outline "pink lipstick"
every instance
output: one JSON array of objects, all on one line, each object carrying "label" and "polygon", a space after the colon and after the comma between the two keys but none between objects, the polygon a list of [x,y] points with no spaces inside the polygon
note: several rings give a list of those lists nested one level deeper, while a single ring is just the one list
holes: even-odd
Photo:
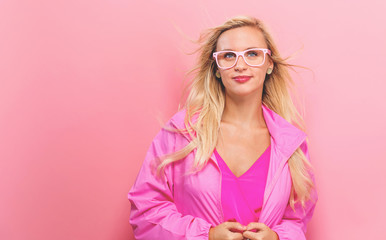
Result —
[{"label": "pink lipstick", "polygon": [[233,78],[234,80],[240,83],[243,83],[247,81],[252,77],[249,76],[237,76]]}]

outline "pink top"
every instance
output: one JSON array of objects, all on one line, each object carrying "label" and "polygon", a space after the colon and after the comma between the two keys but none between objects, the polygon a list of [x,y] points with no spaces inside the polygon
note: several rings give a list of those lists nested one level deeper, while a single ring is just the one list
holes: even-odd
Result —
[{"label": "pink top", "polygon": [[236,221],[244,225],[247,225],[251,222],[258,222],[263,202],[264,194],[268,171],[271,146],[269,146],[259,158],[255,162],[243,175],[236,177],[218,153],[216,148],[214,152],[218,162],[222,175],[221,198],[223,212],[225,221]]}]

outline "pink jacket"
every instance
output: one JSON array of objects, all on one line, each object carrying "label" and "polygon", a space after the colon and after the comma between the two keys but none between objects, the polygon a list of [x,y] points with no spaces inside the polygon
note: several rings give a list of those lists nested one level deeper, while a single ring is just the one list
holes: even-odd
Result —
[{"label": "pink jacket", "polygon": [[[174,152],[187,145],[191,140],[190,136],[162,129],[153,140],[148,151],[141,169],[133,186],[128,195],[131,204],[130,223],[133,228],[136,239],[163,239],[167,240],[184,239],[207,240],[210,227],[216,226],[224,221],[221,204],[221,173],[214,153],[210,158],[207,165],[198,173],[189,175],[185,174],[190,168],[193,163],[196,150],[192,151],[187,157],[166,167],[163,180],[155,178],[152,172],[155,157]],[[315,190],[311,193],[312,199],[307,202],[304,211],[298,203],[294,212],[288,204],[291,187],[291,178],[287,161],[296,149],[300,146],[309,159],[307,144],[305,140],[306,134],[291,124],[264,105],[262,105],[265,121],[271,136],[271,156],[262,210],[259,221],[264,223],[276,232],[281,240],[301,240],[305,239],[306,226],[312,216],[317,199],[317,194]],[[175,114],[167,123],[167,127],[184,128],[183,122],[186,111],[182,110]]]}]

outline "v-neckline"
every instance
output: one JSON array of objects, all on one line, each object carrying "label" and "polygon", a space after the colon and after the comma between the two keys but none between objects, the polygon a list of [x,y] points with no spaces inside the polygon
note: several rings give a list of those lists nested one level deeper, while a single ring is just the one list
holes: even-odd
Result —
[{"label": "v-neckline", "polygon": [[216,158],[220,160],[224,164],[226,168],[229,172],[234,178],[238,179],[242,178],[250,172],[255,166],[256,165],[262,161],[258,161],[262,158],[262,156],[266,154],[266,152],[270,149],[271,145],[271,143],[265,150],[255,161],[244,173],[237,177],[229,167],[227,164],[220,155],[215,147],[214,151]]}]

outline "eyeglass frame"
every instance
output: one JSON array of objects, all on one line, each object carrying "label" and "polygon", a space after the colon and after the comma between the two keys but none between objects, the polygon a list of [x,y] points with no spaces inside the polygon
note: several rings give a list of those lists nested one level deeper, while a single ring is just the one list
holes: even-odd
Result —
[{"label": "eyeglass frame", "polygon": [[[227,50],[215,52],[212,55],[215,60],[218,67],[219,68],[224,70],[229,69],[235,66],[236,65],[239,58],[240,55],[248,66],[254,67],[257,67],[262,66],[265,62],[266,58],[266,54],[269,54],[267,55],[271,56],[271,50],[264,48],[253,48],[242,51],[235,51]],[[251,51],[252,50],[262,50],[264,53],[264,59],[262,63],[258,65],[252,65],[248,63],[244,57],[244,54],[249,51]],[[218,58],[217,57],[219,53],[223,53],[221,52],[230,52],[236,54],[236,59],[233,65],[229,67],[221,67],[218,62]]]}]

